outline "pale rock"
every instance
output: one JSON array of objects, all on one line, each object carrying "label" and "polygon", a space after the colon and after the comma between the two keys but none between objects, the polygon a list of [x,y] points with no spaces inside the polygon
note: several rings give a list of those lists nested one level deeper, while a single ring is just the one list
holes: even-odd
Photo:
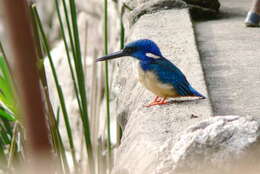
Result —
[{"label": "pale rock", "polygon": [[203,173],[242,173],[246,171],[250,174],[255,173],[260,169],[257,165],[260,161],[258,157],[260,154],[259,146],[260,128],[260,119],[258,118],[233,116],[217,116],[219,117],[214,117],[191,126],[179,134],[179,138],[175,143],[169,141],[164,143],[161,153],[170,152],[169,155],[165,154],[166,158],[162,159],[161,163],[158,169],[159,173],[165,173],[161,171],[170,170],[170,173],[192,173],[196,174]]}]

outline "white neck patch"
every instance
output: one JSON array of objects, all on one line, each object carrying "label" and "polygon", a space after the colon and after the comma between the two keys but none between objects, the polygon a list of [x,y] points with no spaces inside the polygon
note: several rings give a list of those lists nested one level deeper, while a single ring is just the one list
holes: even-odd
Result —
[{"label": "white neck patch", "polygon": [[156,59],[162,58],[161,57],[151,53],[146,53],[146,56],[149,57]]}]

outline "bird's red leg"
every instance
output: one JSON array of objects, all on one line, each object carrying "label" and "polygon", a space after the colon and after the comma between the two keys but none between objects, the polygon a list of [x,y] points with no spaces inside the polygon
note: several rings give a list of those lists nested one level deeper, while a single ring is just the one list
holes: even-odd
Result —
[{"label": "bird's red leg", "polygon": [[160,105],[168,104],[167,100],[166,102],[167,97],[164,97],[163,100],[162,100],[157,104]]},{"label": "bird's red leg", "polygon": [[156,96],[153,102],[160,102],[161,100],[159,96]]},{"label": "bird's red leg", "polygon": [[164,97],[162,101],[157,95],[154,100],[154,101],[147,105],[144,106],[146,107],[150,107],[155,105],[159,105],[168,104],[167,100],[166,102],[166,96],[165,99]]},{"label": "bird's red leg", "polygon": [[158,104],[161,100],[157,95],[154,100],[150,103],[147,105],[144,106],[147,107],[153,106]]}]

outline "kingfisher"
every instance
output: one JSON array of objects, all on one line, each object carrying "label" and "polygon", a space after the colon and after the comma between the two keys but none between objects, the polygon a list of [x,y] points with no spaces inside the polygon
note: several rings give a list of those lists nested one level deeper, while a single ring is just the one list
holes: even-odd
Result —
[{"label": "kingfisher", "polygon": [[99,58],[95,61],[103,61],[123,57],[129,56],[134,58],[139,61],[138,66],[138,77],[141,84],[149,90],[156,95],[155,99],[145,107],[157,105],[162,105],[170,103],[166,101],[169,97],[173,98],[182,97],[196,97],[199,99],[205,99],[205,97],[192,87],[180,69],[175,65],[163,56],[159,48],[155,42],[151,40],[147,39],[141,39],[129,43],[121,50]]}]

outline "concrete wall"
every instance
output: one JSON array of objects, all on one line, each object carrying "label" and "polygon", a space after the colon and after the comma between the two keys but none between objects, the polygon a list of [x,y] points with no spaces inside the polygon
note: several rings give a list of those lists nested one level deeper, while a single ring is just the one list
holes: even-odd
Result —
[{"label": "concrete wall", "polygon": [[[208,96],[205,81],[195,40],[190,12],[187,4],[181,1],[132,1],[128,5],[134,9],[128,12],[125,17],[125,21],[128,25],[127,36],[127,41],[145,38],[151,39],[155,41],[161,49],[163,55],[179,67],[184,73],[193,86],[204,95],[207,96],[207,100],[193,100],[186,102],[174,103],[167,105],[148,108],[142,107],[152,100],[155,95],[148,91],[137,81],[136,60],[129,57],[117,60],[117,67],[113,77],[112,93],[116,96],[113,101],[112,108],[124,130],[122,140],[120,145],[116,150],[114,174],[181,173],[238,173],[248,169],[248,163],[241,162],[245,158],[251,160],[250,153],[259,136],[259,120],[252,118],[244,118],[236,116],[226,116],[213,118],[210,100],[210,96]],[[245,164],[244,170],[238,170],[234,163]],[[248,141],[249,138],[254,141]]]}]

